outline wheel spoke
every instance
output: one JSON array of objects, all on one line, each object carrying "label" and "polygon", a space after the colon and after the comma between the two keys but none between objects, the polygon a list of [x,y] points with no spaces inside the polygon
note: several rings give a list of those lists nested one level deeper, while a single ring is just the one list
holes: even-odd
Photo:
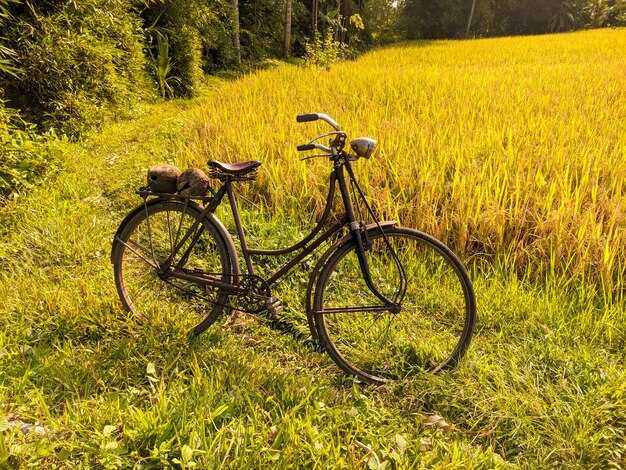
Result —
[{"label": "wheel spoke", "polygon": [[169,210],[166,211],[167,219],[168,235],[170,243],[170,252],[173,252],[174,246],[171,227],[170,212]]},{"label": "wheel spoke", "polygon": [[142,246],[130,239],[127,243],[122,240],[118,238],[118,241],[128,248],[130,251],[147,264],[153,268],[157,269],[159,267],[154,262],[149,260],[136,250],[133,248],[142,248],[146,251],[149,251]]}]

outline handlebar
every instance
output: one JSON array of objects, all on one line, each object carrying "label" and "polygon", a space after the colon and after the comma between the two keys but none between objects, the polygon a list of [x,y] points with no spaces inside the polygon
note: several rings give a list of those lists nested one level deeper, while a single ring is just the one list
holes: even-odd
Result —
[{"label": "handlebar", "polygon": [[298,145],[297,148],[298,151],[305,151],[312,150],[315,148],[315,144],[301,144],[303,145]]},{"label": "handlebar", "polygon": [[306,151],[316,149],[320,150],[324,152],[332,153],[332,149],[320,144],[312,143],[317,139],[338,133],[345,135],[338,124],[331,118],[327,115],[322,113],[307,113],[303,114],[297,115],[296,120],[298,122],[309,122],[319,120],[323,120],[332,126],[337,132],[332,132],[328,134],[323,134],[315,138],[307,144],[297,145],[297,151]]},{"label": "handlebar", "polygon": [[[346,154],[343,150],[346,143],[347,135],[334,120],[325,114],[319,113],[307,113],[296,116],[297,122],[308,122],[321,119],[330,124],[336,131],[319,135],[308,142],[297,146],[297,151],[307,151],[317,149],[327,153],[323,155],[316,155],[303,158],[306,159],[320,157],[329,157],[346,156],[353,161],[359,158],[370,158],[377,146],[376,140],[371,138],[365,137],[354,139],[350,142],[350,147],[355,153],[355,155]],[[332,136],[328,147],[314,142],[320,139]]]},{"label": "handlebar", "polygon": [[307,122],[314,121],[319,119],[323,120],[329,124],[337,131],[341,131],[341,127],[331,118],[327,115],[322,113],[309,113],[305,114],[297,115],[296,122]]},{"label": "handlebar", "polygon": [[324,152],[330,153],[333,151],[329,147],[319,144],[308,143],[308,144],[297,145],[297,150],[300,151],[306,151],[316,149],[320,150]]},{"label": "handlebar", "polygon": [[297,116],[296,119],[298,123],[305,122],[314,121],[319,119],[319,115],[316,113],[310,113],[306,114],[302,114]]}]

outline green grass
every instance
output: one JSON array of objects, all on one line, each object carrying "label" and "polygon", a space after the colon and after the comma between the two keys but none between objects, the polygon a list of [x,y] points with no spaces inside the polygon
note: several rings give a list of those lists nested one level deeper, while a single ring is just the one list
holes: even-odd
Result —
[{"label": "green grass", "polygon": [[[626,310],[623,300],[604,297],[601,285],[578,279],[566,284],[557,272],[540,281],[529,271],[514,272],[509,268],[518,255],[505,249],[495,257],[472,263],[480,323],[467,355],[455,371],[437,376],[420,376],[406,383],[366,388],[345,377],[331,361],[306,341],[270,328],[263,320],[242,314],[223,319],[191,345],[183,325],[165,320],[142,325],[122,311],[115,289],[108,255],[113,234],[123,216],[140,201],[132,191],[143,183],[148,165],[169,162],[182,166],[197,159],[199,117],[214,119],[208,110],[258,81],[276,82],[277,71],[267,71],[230,83],[218,84],[202,99],[149,106],[139,119],[110,126],[79,144],[65,144],[62,174],[3,207],[0,218],[0,402],[3,416],[44,424],[50,436],[23,435],[16,429],[0,431],[0,466],[50,468],[195,467],[388,468],[442,467],[447,468],[623,468],[626,457]],[[254,242],[265,245],[296,239],[306,226],[282,218],[292,211],[300,223],[293,204],[302,197],[307,209],[314,209],[328,170],[321,165],[280,164],[287,144],[294,144],[313,131],[290,124],[296,112],[323,110],[307,101],[272,114],[263,132],[246,127],[258,103],[252,102],[240,119],[222,115],[239,134],[238,142],[249,150],[241,153],[229,138],[211,130],[204,145],[214,158],[226,160],[252,156],[255,148],[264,164],[258,183],[248,188],[244,217]],[[425,54],[445,60],[441,48],[466,58],[460,67],[484,68],[480,60],[466,51],[476,44],[497,49],[504,44],[535,49],[548,42],[563,52],[559,68],[571,77],[587,53],[585,39],[611,42],[622,30],[547,37],[408,45],[393,54]],[[281,285],[280,294],[289,304],[284,316],[306,334],[302,302],[306,277],[297,271],[292,282]],[[361,174],[370,177],[373,195],[383,196],[385,175],[399,170],[387,160],[359,162]],[[433,166],[433,195],[451,188],[443,213],[461,205],[464,195],[441,181]],[[387,129],[373,118],[360,124],[361,115],[353,116],[349,128],[376,136]],[[374,54],[337,67],[336,71],[358,70],[359,64],[376,67]],[[436,119],[422,148],[446,138],[446,128],[438,129]],[[544,60],[542,55],[500,57],[504,65]],[[620,179],[621,165],[602,169],[602,181]],[[431,227],[429,207],[437,197],[414,209],[425,216],[423,230]],[[272,192],[293,180],[307,183],[301,191]],[[480,126],[485,134],[500,135],[496,117]],[[606,121],[604,132],[622,139],[620,123]],[[452,426],[440,429],[424,422],[435,413]],[[538,195],[520,185],[520,198],[533,202]],[[477,77],[476,90],[490,89],[493,80]],[[470,156],[482,140],[475,134],[465,150]],[[273,202],[284,210],[272,217],[263,207]],[[623,193],[604,200],[623,208]],[[393,135],[417,136],[398,126]],[[623,53],[613,51],[610,60],[623,62]],[[555,141],[564,137],[559,128],[551,128]],[[382,158],[390,153],[390,140],[384,141]],[[291,66],[283,73],[307,75]],[[556,108],[553,122],[567,118]],[[451,227],[446,237],[453,240],[458,232]],[[616,220],[615,230],[623,230],[623,218]],[[618,162],[619,153],[609,153],[609,161]],[[569,224],[571,212],[560,215]],[[496,184],[487,177],[475,181]],[[555,94],[561,86],[553,80]]]}]

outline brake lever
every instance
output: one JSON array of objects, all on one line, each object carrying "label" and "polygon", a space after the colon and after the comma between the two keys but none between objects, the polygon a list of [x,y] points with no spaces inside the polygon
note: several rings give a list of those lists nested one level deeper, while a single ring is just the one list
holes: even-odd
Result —
[{"label": "brake lever", "polygon": [[314,158],[328,157],[332,157],[332,154],[319,154],[317,155],[313,155],[301,158],[298,160],[302,161]]},{"label": "brake lever", "polygon": [[336,135],[339,136],[346,138],[347,134],[343,131],[334,131],[336,132],[331,132],[320,135],[314,138],[307,143],[310,144],[322,138]]}]

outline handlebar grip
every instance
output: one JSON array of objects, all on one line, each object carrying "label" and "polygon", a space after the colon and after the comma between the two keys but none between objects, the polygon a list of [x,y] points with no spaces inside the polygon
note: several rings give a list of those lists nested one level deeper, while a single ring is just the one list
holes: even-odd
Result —
[{"label": "handlebar grip", "polygon": [[298,151],[303,151],[312,150],[316,147],[315,146],[314,144],[301,144],[303,145],[298,145],[297,148]]},{"label": "handlebar grip", "polygon": [[309,114],[304,114],[298,115],[296,119],[298,123],[302,122],[305,122],[314,121],[319,119],[319,115],[316,113],[307,113]]}]

